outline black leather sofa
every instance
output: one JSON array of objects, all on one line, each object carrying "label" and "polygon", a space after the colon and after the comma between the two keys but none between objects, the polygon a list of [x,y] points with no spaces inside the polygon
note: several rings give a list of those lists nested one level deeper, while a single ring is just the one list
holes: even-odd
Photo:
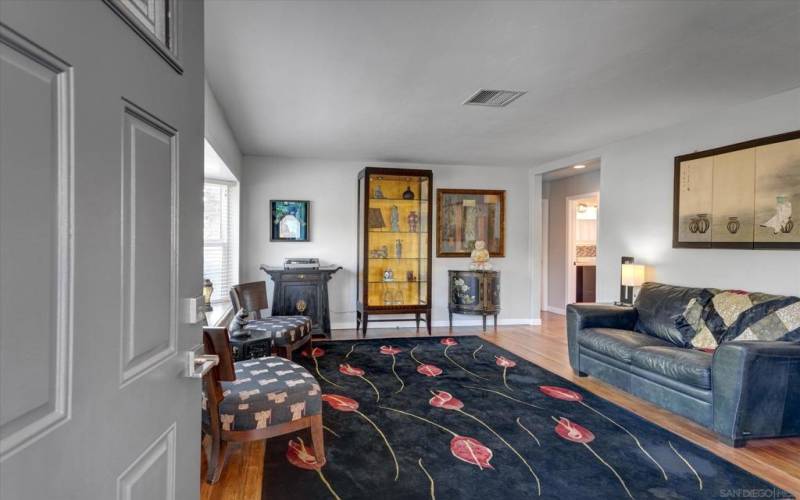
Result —
[{"label": "black leather sofa", "polygon": [[633,307],[593,304],[571,304],[567,309],[569,359],[574,372],[580,376],[592,375],[632,394],[690,419],[713,430],[722,442],[735,447],[743,446],[747,439],[800,435],[800,342],[731,341],[723,343],[712,353],[694,349],[675,326],[675,318],[682,313],[691,298],[699,296],[703,289],[647,283],[642,289]]}]

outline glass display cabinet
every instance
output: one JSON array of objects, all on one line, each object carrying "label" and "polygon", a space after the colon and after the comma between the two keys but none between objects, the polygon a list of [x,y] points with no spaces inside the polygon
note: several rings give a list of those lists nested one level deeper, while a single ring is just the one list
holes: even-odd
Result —
[{"label": "glass display cabinet", "polygon": [[[365,337],[369,321],[416,321],[417,330],[422,318],[431,334],[431,283],[432,171],[421,170],[368,167],[359,172],[358,185],[358,257],[357,280],[357,326]],[[378,315],[393,315],[396,317],[378,319],[371,317]]]}]

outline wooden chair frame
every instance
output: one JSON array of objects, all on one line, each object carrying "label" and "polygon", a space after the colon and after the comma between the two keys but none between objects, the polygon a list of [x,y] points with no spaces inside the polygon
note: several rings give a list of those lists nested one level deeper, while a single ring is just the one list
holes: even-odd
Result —
[{"label": "wooden chair frame", "polygon": [[[268,304],[266,284],[264,281],[251,282],[238,284],[231,287],[230,294],[231,299],[235,312],[243,308],[249,313],[252,312],[257,320],[268,319],[261,316],[261,311],[268,308]],[[272,352],[286,358],[291,360],[293,352],[299,349],[311,341],[312,335],[310,334],[292,343],[288,343],[284,346],[271,346]]]},{"label": "wooden chair frame", "polygon": [[324,466],[325,460],[322,414],[302,418],[294,421],[264,428],[244,431],[226,431],[222,429],[220,417],[220,404],[224,398],[221,381],[236,381],[233,358],[229,342],[227,328],[206,327],[203,331],[203,341],[206,354],[217,354],[220,359],[219,365],[208,372],[203,379],[207,397],[207,408],[210,418],[210,424],[202,430],[211,438],[207,453],[208,464],[206,478],[207,483],[213,484],[218,481],[227,458],[228,442],[244,442],[264,440],[277,436],[292,433],[306,428],[310,429],[316,462]]}]

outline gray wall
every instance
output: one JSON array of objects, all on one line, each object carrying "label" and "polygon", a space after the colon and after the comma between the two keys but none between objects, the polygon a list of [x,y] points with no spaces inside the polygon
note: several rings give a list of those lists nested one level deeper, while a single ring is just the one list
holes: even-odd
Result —
[{"label": "gray wall", "polygon": [[[566,199],[571,196],[600,191],[600,170],[562,179],[546,182],[542,184],[543,198],[548,200],[549,211],[548,224],[548,281],[546,306],[561,310],[565,309],[566,285],[566,261],[567,257],[566,238]],[[601,197],[601,211],[603,201]]]},{"label": "gray wall", "polygon": [[205,81],[205,126],[204,131],[205,137],[215,150],[220,156],[236,178],[241,182],[242,168],[242,155],[238,145],[223,111],[217,100],[209,83]]},{"label": "gray wall", "polygon": [[602,162],[598,246],[598,301],[612,301],[618,298],[619,258],[625,255],[634,256],[638,262],[649,265],[649,279],[680,285],[734,288],[785,294],[800,294],[800,251],[697,249],[672,249],[673,186],[674,156],[800,129],[800,88],[763,99],[708,114],[691,121],[551,162],[535,168],[533,172],[540,173],[599,156]]},{"label": "gray wall", "polygon": [[[245,281],[265,279],[265,274],[257,269],[261,264],[281,265],[284,257],[319,257],[323,263],[344,266],[329,283],[332,321],[335,328],[354,328],[356,296],[357,173],[365,166],[400,166],[410,168],[431,168],[434,172],[434,187],[506,189],[506,257],[493,259],[493,264],[502,274],[501,300],[503,309],[500,318],[502,322],[518,324],[531,322],[530,258],[530,221],[529,174],[527,169],[494,167],[402,165],[361,161],[334,161],[314,159],[289,159],[245,156],[242,187],[242,232],[241,279]],[[269,199],[303,199],[311,201],[311,242],[269,242]],[[447,268],[466,269],[470,261],[465,258],[436,258],[433,245],[432,301],[434,325],[447,324]],[[476,324],[474,317],[458,317],[465,324]],[[386,326],[392,323],[376,323],[375,326]]]}]

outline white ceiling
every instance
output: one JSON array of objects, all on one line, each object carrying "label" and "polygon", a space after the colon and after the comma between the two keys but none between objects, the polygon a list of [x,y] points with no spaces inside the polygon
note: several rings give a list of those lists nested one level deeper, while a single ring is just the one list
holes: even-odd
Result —
[{"label": "white ceiling", "polygon": [[[245,154],[430,163],[531,166],[734,105],[800,86],[800,3],[796,1],[596,1],[592,2],[408,1],[270,1],[206,0],[206,74]],[[480,87],[529,91],[504,109],[460,105]]]}]

